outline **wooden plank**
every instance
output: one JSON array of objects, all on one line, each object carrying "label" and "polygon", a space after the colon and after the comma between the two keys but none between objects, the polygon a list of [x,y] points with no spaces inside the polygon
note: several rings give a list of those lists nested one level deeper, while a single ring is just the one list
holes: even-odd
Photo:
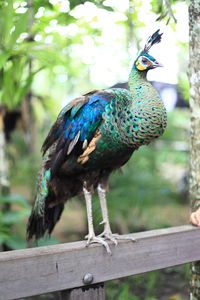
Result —
[{"label": "wooden plank", "polygon": [[104,285],[103,283],[100,284],[92,285],[84,287],[76,288],[77,289],[66,290],[61,292],[61,299],[64,300],[105,300]]},{"label": "wooden plank", "polygon": [[127,241],[121,241],[118,246],[111,245],[112,255],[108,255],[103,246],[94,244],[89,247],[85,247],[86,241],[34,248],[0,253],[0,299],[3,300],[15,299],[33,295],[84,286],[83,279],[84,275],[88,273],[93,274],[93,284],[149,271],[200,260],[200,229],[188,225],[183,226],[131,234],[130,236],[137,239],[137,242]]}]

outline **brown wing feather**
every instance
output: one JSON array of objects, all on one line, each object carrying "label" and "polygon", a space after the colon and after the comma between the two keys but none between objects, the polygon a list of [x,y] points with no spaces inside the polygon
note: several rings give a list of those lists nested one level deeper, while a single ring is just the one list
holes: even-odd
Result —
[{"label": "brown wing feather", "polygon": [[99,129],[98,128],[94,136],[85,150],[82,154],[78,157],[77,162],[82,164],[86,163],[89,159],[89,154],[93,152],[95,150],[97,141],[100,139],[101,135],[101,133]]}]

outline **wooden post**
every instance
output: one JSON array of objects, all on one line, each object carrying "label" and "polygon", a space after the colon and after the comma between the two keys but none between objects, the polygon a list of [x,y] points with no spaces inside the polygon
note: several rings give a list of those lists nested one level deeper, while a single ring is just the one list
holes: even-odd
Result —
[{"label": "wooden post", "polygon": [[[191,210],[194,211],[200,208],[200,0],[191,0],[189,8],[189,15],[190,55],[189,67],[190,71],[190,97],[191,119],[191,140],[190,163],[190,190]],[[196,300],[200,299],[200,261],[192,263],[191,272],[192,270],[190,286],[191,288],[190,299],[192,300]]]},{"label": "wooden post", "polygon": [[61,299],[64,300],[105,300],[104,285],[105,284],[102,283],[98,284],[82,287],[74,289],[61,291]]}]

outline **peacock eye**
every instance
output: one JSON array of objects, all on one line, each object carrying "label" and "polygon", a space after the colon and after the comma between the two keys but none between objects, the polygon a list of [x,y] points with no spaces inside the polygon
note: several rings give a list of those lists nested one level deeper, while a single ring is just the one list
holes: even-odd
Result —
[{"label": "peacock eye", "polygon": [[144,64],[148,62],[149,61],[145,58],[142,58],[142,63],[144,63]]}]

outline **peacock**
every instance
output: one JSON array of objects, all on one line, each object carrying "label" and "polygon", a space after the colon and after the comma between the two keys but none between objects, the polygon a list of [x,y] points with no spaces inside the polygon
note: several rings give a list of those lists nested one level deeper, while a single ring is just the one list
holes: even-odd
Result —
[{"label": "peacock", "polygon": [[[106,197],[109,176],[115,170],[126,164],[135,150],[161,136],[166,128],[167,120],[166,110],[158,93],[146,79],[147,72],[152,69],[163,66],[156,59],[149,54],[150,48],[155,44],[160,42],[162,33],[158,30],[148,38],[143,50],[139,54],[134,63],[129,76],[129,85],[130,91],[124,89],[112,88],[100,90],[95,90],[73,100],[61,110],[56,121],[51,128],[42,146],[43,158],[42,167],[38,179],[36,200],[27,225],[27,238],[40,238],[46,234],[50,234],[61,215],[66,201],[75,196],[83,195],[86,202],[88,225],[87,246],[92,243],[99,243],[106,247],[107,252],[111,253],[108,242],[109,240],[116,244],[119,239],[128,238],[112,233],[109,221]],[[103,231],[100,235],[96,236],[94,231],[92,211],[92,194],[97,190],[103,219],[102,223],[104,227]]]}]

